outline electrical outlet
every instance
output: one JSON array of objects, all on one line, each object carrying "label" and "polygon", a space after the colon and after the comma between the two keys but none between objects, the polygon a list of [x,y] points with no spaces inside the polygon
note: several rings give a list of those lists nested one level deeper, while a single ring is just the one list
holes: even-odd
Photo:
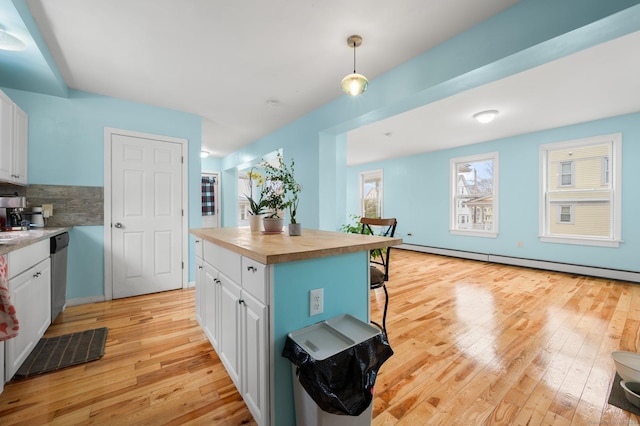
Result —
[{"label": "electrical outlet", "polygon": [[312,316],[323,313],[323,290],[321,287],[320,289],[310,290],[309,295],[309,308],[310,316]]},{"label": "electrical outlet", "polygon": [[53,216],[53,205],[51,204],[44,204],[42,205],[43,213],[43,217],[47,218]]}]

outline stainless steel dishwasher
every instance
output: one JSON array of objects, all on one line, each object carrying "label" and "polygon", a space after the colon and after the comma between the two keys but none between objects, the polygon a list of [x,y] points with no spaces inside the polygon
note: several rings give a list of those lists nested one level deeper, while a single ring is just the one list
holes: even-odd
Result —
[{"label": "stainless steel dishwasher", "polygon": [[69,242],[69,234],[66,232],[55,236],[50,239],[51,275],[51,323],[62,312],[66,304],[67,272],[67,249]]}]

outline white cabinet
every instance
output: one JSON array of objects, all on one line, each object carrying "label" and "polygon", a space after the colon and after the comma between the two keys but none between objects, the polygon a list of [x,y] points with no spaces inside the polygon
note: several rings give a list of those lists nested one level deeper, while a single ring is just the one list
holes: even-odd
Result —
[{"label": "white cabinet", "polygon": [[196,291],[196,305],[200,303],[199,298],[204,298],[206,306],[200,308],[205,314],[203,329],[214,347],[232,380],[243,397],[256,422],[260,425],[267,425],[269,421],[269,395],[268,368],[269,364],[268,289],[266,266],[205,240],[203,247],[203,258],[204,282],[202,291]]},{"label": "white cabinet", "polygon": [[13,102],[0,90],[0,180],[5,181],[11,181],[13,165]]},{"label": "white cabinet", "polygon": [[5,342],[5,382],[10,380],[44,334],[51,321],[51,290],[50,286],[51,278],[51,270],[49,254],[49,240],[45,240],[9,253],[9,288],[12,303],[15,307],[20,326],[18,336]]},{"label": "white cabinet", "polygon": [[205,326],[204,322],[205,312],[204,310],[205,306],[203,293],[204,289],[204,264],[202,248],[204,242],[199,238],[195,238],[195,280],[196,302],[196,306],[195,313],[197,322],[204,328]]},{"label": "white cabinet", "polygon": [[0,91],[0,181],[10,182],[23,185],[27,185],[27,161],[28,139],[28,115],[16,105],[4,92]]},{"label": "white cabinet", "polygon": [[13,105],[14,113],[13,146],[13,167],[12,178],[14,183],[23,185],[27,185],[27,168],[28,160],[27,156],[28,148],[28,117],[26,113],[15,104]]}]

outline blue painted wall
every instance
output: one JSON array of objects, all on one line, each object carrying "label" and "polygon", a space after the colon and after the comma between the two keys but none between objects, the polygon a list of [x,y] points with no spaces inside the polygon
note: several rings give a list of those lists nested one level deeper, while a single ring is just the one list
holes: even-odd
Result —
[{"label": "blue painted wall", "polygon": [[[200,226],[200,156],[201,118],[195,115],[74,90],[69,90],[69,99],[10,89],[2,90],[29,115],[29,143],[28,184],[96,186],[104,187],[104,127],[110,127],[183,138],[189,140],[188,155],[189,227]],[[104,295],[104,227],[94,227],[77,227],[70,235],[73,240],[69,248],[68,295],[70,299]],[[190,276],[194,271],[193,245],[189,245]]]},{"label": "blue painted wall", "polygon": [[[295,425],[291,363],[281,356],[288,333],[299,330],[312,324],[344,314],[349,314],[367,323],[369,309],[368,302],[368,252],[358,252],[349,254],[274,265],[274,304],[269,308],[273,319],[275,386],[274,404],[276,411],[276,425],[282,426]],[[324,296],[324,313],[309,317],[309,290],[323,288]],[[364,283],[359,287],[352,283]]]},{"label": "blue painted wall", "polygon": [[[637,160],[640,156],[640,113],[637,113],[539,132],[458,148],[380,162],[349,168],[347,182],[348,212],[358,214],[358,199],[359,173],[367,170],[384,169],[384,215],[398,218],[397,234],[405,243],[468,251],[633,271],[640,271],[640,228],[636,223],[637,213],[640,209],[640,199],[637,195]],[[539,200],[539,145],[618,132],[622,133],[622,242],[619,248],[587,246],[541,242],[538,238]],[[455,235],[449,234],[450,177],[449,162],[451,158],[498,151],[499,155],[499,232],[497,239]],[[517,241],[522,241],[523,247],[517,248]]]}]

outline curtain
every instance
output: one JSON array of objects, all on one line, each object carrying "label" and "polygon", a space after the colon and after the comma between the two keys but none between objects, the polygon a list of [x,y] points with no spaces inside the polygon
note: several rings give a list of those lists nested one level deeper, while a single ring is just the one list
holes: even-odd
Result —
[{"label": "curtain", "polygon": [[214,192],[215,176],[202,176],[202,183],[201,187],[202,197],[202,215],[205,216],[215,215],[215,196]]}]

